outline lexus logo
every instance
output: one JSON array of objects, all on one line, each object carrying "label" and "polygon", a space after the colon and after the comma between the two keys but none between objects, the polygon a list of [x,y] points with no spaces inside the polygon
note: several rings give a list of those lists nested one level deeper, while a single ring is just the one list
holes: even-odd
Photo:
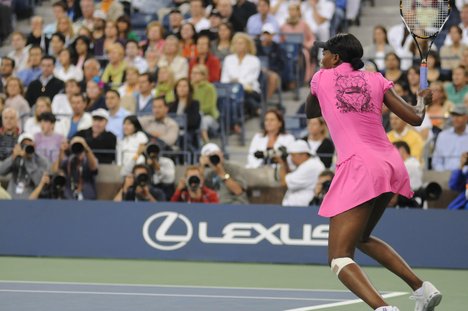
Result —
[{"label": "lexus logo", "polygon": [[[183,215],[175,212],[160,212],[162,213],[157,213],[148,218],[144,223],[142,231],[144,239],[151,247],[161,250],[167,251],[179,249],[186,245],[192,237],[193,233],[193,228],[189,219]],[[174,227],[178,227],[176,228],[185,227],[185,234],[170,234],[169,231]]]}]

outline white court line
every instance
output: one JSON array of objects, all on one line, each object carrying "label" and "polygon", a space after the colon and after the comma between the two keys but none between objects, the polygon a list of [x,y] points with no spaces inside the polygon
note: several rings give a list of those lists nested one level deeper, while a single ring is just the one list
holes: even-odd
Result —
[{"label": "white court line", "polygon": [[[343,302],[339,302],[327,304],[316,306],[305,307],[292,309],[284,310],[285,311],[307,311],[318,310],[322,309],[335,307],[348,305],[355,304],[363,302],[361,299],[356,299],[352,300],[348,300]],[[382,295],[383,298],[389,298],[401,296],[409,294],[406,292],[392,292],[394,293],[390,293]]]},{"label": "white court line", "polygon": [[212,298],[235,299],[242,299],[265,300],[280,300],[303,301],[343,301],[343,299],[332,299],[310,298],[284,297],[270,297],[266,296],[262,297],[256,296],[241,296],[219,295],[201,295],[173,294],[167,294],[145,293],[137,293],[115,292],[107,292],[85,291],[59,291],[37,290],[22,290],[4,289],[0,289],[0,292],[17,293],[23,293],[56,294],[66,294],[89,295],[98,295],[131,296],[138,296],[161,297],[173,297],[196,298]]}]

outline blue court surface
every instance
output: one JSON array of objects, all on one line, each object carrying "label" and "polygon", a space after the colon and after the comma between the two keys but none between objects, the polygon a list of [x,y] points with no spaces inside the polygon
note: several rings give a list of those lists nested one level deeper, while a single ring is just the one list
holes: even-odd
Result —
[{"label": "blue court surface", "polygon": [[[0,305],[2,311],[99,311],[103,310],[122,311],[136,310],[141,311],[180,311],[184,310],[199,311],[299,311],[331,309],[335,307],[359,303],[362,302],[349,292],[336,290],[311,290],[221,287],[144,285],[120,284],[39,282],[17,281],[0,281]],[[390,298],[409,294],[404,292],[383,292],[384,297]]]}]

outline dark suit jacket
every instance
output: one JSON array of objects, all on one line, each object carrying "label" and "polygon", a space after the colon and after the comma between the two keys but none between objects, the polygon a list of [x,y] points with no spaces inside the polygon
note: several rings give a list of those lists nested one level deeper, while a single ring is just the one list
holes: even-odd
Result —
[{"label": "dark suit jacket", "polygon": [[[84,138],[89,146],[92,150],[101,165],[103,163],[109,164],[115,161],[116,137],[112,132],[105,131],[99,136],[95,138],[92,135],[92,128],[87,129],[79,131],[74,136],[79,136]],[[102,152],[97,151],[101,150]]]},{"label": "dark suit jacket", "polygon": [[[200,105],[198,101],[194,100],[190,103],[192,104],[185,108],[185,113],[187,117],[187,127],[188,131],[195,131],[199,129],[201,124]],[[169,104],[169,112],[172,113],[176,113],[178,108],[178,102],[173,102]]]},{"label": "dark suit jacket", "polygon": [[32,81],[27,90],[25,97],[31,107],[34,105],[38,97],[44,96],[49,97],[52,102],[53,97],[64,89],[64,82],[55,77],[54,77],[46,84],[44,92],[42,89],[42,84],[39,79]]}]

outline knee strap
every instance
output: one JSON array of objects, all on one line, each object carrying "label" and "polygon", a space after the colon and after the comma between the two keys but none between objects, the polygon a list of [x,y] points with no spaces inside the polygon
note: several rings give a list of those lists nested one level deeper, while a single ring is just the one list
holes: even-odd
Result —
[{"label": "knee strap", "polygon": [[348,257],[344,257],[340,258],[336,258],[332,259],[331,264],[331,270],[338,276],[341,270],[347,265],[355,263],[356,262],[352,259]]}]

